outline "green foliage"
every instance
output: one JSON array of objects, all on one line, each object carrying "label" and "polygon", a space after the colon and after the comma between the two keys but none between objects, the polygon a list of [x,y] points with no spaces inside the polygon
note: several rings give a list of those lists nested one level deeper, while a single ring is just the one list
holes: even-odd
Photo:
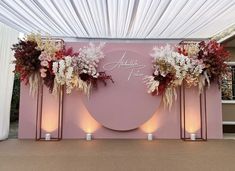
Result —
[{"label": "green foliage", "polygon": [[19,118],[19,108],[20,92],[20,76],[19,74],[15,74],[14,83],[12,97],[11,104],[10,117],[10,121],[13,122],[17,121]]}]

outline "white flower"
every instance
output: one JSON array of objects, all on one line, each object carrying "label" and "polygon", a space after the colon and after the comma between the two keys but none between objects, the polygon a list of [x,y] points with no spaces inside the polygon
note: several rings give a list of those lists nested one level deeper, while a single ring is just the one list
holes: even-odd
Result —
[{"label": "white flower", "polygon": [[148,88],[148,93],[153,93],[154,91],[158,91],[158,87],[160,83],[159,81],[154,79],[154,76],[146,76],[144,79],[144,84],[145,82]]},{"label": "white flower", "polygon": [[96,61],[97,64],[100,61],[98,60],[104,58],[104,53],[103,55],[102,48],[103,48],[105,44],[103,43],[101,43],[97,46],[96,46],[92,43],[90,43],[88,47],[84,47],[80,49],[80,53],[79,55],[80,57],[84,57],[89,60]]},{"label": "white flower", "polygon": [[53,72],[55,75],[58,71],[58,62],[53,62],[52,67]]},{"label": "white flower", "polygon": [[[65,85],[67,93],[71,93],[72,89],[76,87],[83,91],[87,94],[89,94],[88,90],[91,86],[89,82],[83,81],[80,80],[79,75],[82,73],[88,74],[90,76],[94,78],[98,78],[99,76],[97,69],[99,61],[104,57],[102,50],[104,43],[99,44],[101,45],[96,46],[93,44],[91,44],[87,47],[80,48],[80,52],[79,55],[71,57],[72,56],[65,56],[64,59],[58,60],[60,61],[53,62],[53,72],[55,75],[55,80],[58,85]],[[81,81],[84,88],[85,87],[89,87],[84,89],[78,86],[81,86]]]},{"label": "white flower", "polygon": [[74,67],[68,67],[65,75],[66,75],[66,79],[68,80],[72,78],[73,68]]},{"label": "white flower", "polygon": [[159,75],[159,71],[157,69],[154,71],[154,75],[157,75],[155,76]]},{"label": "white flower", "polygon": [[66,67],[70,66],[72,63],[72,57],[70,56],[66,56],[65,59],[65,63]]}]

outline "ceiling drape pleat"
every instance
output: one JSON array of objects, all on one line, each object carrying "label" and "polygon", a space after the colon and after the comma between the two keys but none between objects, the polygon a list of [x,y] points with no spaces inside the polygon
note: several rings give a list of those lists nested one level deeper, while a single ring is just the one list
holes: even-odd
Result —
[{"label": "ceiling drape pleat", "polygon": [[49,33],[53,36],[89,38],[141,38],[145,39],[164,38],[208,38],[225,29],[235,24],[235,0],[49,0],[0,0],[0,22],[4,23],[24,33],[40,31],[43,34]]}]

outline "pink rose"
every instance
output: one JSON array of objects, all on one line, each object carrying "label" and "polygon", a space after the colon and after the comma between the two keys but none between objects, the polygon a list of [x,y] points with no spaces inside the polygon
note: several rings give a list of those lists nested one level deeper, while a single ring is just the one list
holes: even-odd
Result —
[{"label": "pink rose", "polygon": [[46,77],[46,73],[41,73],[41,77],[44,78]]},{"label": "pink rose", "polygon": [[42,60],[40,61],[45,60],[46,60],[47,55],[46,54],[45,52],[41,52],[40,57],[39,55],[39,60]]},{"label": "pink rose", "polygon": [[44,78],[46,77],[46,72],[47,70],[43,68],[41,70],[40,68],[41,77]]},{"label": "pink rose", "polygon": [[41,61],[41,66],[48,67],[49,65],[50,64],[46,61]]}]

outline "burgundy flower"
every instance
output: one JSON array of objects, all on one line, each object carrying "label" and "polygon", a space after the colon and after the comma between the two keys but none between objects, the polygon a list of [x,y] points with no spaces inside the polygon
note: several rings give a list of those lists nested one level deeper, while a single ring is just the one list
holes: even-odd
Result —
[{"label": "burgundy flower", "polygon": [[204,71],[207,71],[207,73],[212,81],[216,80],[220,80],[222,78],[223,74],[226,74],[227,72],[227,64],[225,64],[225,62],[229,57],[230,56],[228,52],[228,51],[225,50],[223,46],[216,42],[216,41],[213,40],[208,42],[207,43],[203,41],[199,43],[199,48],[200,50],[198,54],[198,59],[202,59],[202,60],[206,67]]},{"label": "burgundy flower", "polygon": [[22,81],[25,81],[27,85],[30,76],[35,73],[39,72],[41,66],[40,64],[40,60],[38,59],[39,55],[40,57],[41,51],[36,49],[37,45],[37,43],[32,41],[26,41],[20,40],[19,43],[13,45],[12,51],[13,50],[15,51],[14,55],[15,59],[15,61],[12,61],[16,64],[14,73],[15,72],[19,73]]},{"label": "burgundy flower", "polygon": [[84,81],[88,81],[90,77],[89,75],[85,73],[80,73],[82,74],[79,74],[80,79]]}]

